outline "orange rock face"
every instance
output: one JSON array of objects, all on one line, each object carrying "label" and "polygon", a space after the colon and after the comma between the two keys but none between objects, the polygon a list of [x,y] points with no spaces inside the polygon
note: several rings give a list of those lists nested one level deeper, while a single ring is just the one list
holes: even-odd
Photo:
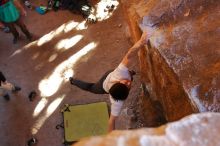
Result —
[{"label": "orange rock face", "polygon": [[[220,15],[219,11],[220,7],[220,3],[215,0],[187,1],[188,0],[166,0],[162,1],[156,0],[150,0],[146,1],[142,0],[127,0],[122,2],[124,9],[130,28],[134,42],[140,35],[140,28],[143,31],[153,32],[148,45],[140,52],[140,67],[145,90],[148,90],[150,96],[154,101],[158,101],[161,103],[165,116],[168,121],[173,121],[195,112],[213,111],[218,112],[220,111],[220,47],[220,33],[219,29],[220,23],[219,19]],[[146,114],[146,119],[148,118]]]}]

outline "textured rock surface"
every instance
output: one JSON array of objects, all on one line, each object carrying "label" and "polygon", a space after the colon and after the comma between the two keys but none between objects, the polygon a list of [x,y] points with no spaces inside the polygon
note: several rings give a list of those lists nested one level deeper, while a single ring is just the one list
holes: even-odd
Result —
[{"label": "textured rock surface", "polygon": [[[139,22],[142,29],[153,32],[150,43],[140,54],[140,62],[143,84],[148,89],[151,99],[161,102],[167,120],[172,121],[195,112],[215,111],[220,112],[220,47],[220,20],[217,18],[220,18],[220,4],[218,0],[146,0],[130,0],[122,2],[124,6],[130,27],[132,39],[137,40],[140,35],[140,30],[138,30]],[[140,19],[144,16],[143,20]]]},{"label": "textured rock surface", "polygon": [[220,144],[220,123],[218,122],[220,119],[220,113],[202,113],[196,114],[185,118],[177,122],[171,123],[161,127],[153,129],[154,128],[147,128],[138,130],[126,131],[115,131],[106,136],[100,137],[89,138],[81,141],[73,146],[219,146]]}]

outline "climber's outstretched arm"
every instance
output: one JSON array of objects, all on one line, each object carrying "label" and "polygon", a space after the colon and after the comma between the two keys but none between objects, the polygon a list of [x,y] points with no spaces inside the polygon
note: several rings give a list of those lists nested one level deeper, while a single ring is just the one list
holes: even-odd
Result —
[{"label": "climber's outstretched arm", "polygon": [[141,37],[128,51],[122,60],[122,62],[120,62],[128,68],[131,66],[132,61],[134,57],[137,53],[139,49],[143,47],[147,42],[147,34],[148,33],[144,32]]},{"label": "climber's outstretched arm", "polygon": [[110,132],[115,129],[115,121],[117,117],[112,115],[111,113],[108,123],[108,132]]}]

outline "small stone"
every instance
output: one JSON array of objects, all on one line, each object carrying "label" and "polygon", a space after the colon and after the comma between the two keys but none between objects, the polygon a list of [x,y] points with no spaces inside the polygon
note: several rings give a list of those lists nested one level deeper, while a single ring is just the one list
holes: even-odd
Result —
[{"label": "small stone", "polygon": [[122,24],[119,24],[118,26],[119,28],[122,27]]},{"label": "small stone", "polygon": [[28,97],[30,101],[33,101],[34,99],[37,95],[36,91],[31,91]]},{"label": "small stone", "polygon": [[38,140],[37,139],[33,137],[32,139],[31,137],[30,141],[29,139],[27,143],[28,146],[32,146],[36,144]]}]

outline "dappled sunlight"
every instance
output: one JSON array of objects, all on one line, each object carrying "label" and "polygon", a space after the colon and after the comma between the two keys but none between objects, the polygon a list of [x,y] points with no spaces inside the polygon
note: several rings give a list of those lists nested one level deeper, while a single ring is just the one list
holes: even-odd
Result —
[{"label": "dappled sunlight", "polygon": [[58,98],[55,100],[48,106],[47,111],[47,115],[51,115],[57,108],[60,104],[64,98],[64,96],[60,96],[62,97]]},{"label": "dappled sunlight", "polygon": [[71,21],[67,23],[64,29],[65,34],[66,33],[74,29],[79,23],[80,22],[77,22]]},{"label": "dappled sunlight", "polygon": [[12,53],[13,54],[9,56],[12,57],[19,54],[33,46],[41,46],[45,44],[46,43],[47,43],[56,37],[57,37],[61,34],[63,33],[67,33],[75,29],[76,30],[84,30],[88,28],[87,24],[86,26],[86,22],[85,20],[81,22],[70,21],[61,25],[61,26],[56,29],[52,31],[47,34],[46,34],[37,40],[30,43]]},{"label": "dappled sunlight", "polygon": [[[114,10],[116,10],[119,4],[120,3],[116,0],[112,1],[113,0],[102,0],[95,6],[96,8],[96,13],[95,15],[98,20],[98,21],[102,21],[108,19],[113,14]],[[114,5],[114,9],[113,7],[111,11],[106,10],[107,5],[108,6],[112,7],[110,6]]]},{"label": "dappled sunlight", "polygon": [[37,41],[33,41],[35,42],[32,42],[24,46],[23,48],[19,49],[12,53],[12,55],[10,55],[10,58],[15,56],[16,55],[17,55],[23,52],[23,51],[28,49],[28,48],[37,44]]},{"label": "dappled sunlight", "polygon": [[81,35],[75,35],[77,36],[73,36],[73,37],[68,39],[64,39],[58,42],[58,44],[56,46],[57,50],[62,50],[62,49],[66,50],[72,47],[82,39],[84,37]]},{"label": "dappled sunlight", "polygon": [[82,57],[95,48],[97,45],[97,44],[93,42],[91,43],[90,43],[83,48],[75,54],[68,59],[68,62],[72,64],[72,66]]},{"label": "dappled sunlight", "polygon": [[[81,22],[76,22],[72,20],[68,22],[63,24],[56,29],[53,30],[47,34],[46,34],[37,40],[30,43],[12,53],[13,54],[9,56],[12,57],[16,55],[17,55],[30,48],[33,46],[41,46],[49,42],[63,33],[67,33],[73,30],[83,30],[88,29],[87,21],[85,20]],[[113,0],[101,0],[100,3],[99,1],[95,7],[96,10],[94,14],[98,21],[102,21],[108,19],[118,7],[119,3],[117,0],[111,1]],[[112,6],[113,4],[114,6],[110,11],[105,8],[108,6]],[[61,44],[68,40],[65,40],[64,38],[63,42],[60,42]],[[71,44],[69,47],[65,47],[68,48],[70,48]],[[62,45],[60,46],[64,46],[66,45]]]},{"label": "dappled sunlight", "polygon": [[52,62],[53,61],[57,58],[58,54],[56,53],[53,54],[49,57],[48,62]]},{"label": "dappled sunlight", "polygon": [[69,77],[72,77],[74,73],[72,69],[67,69],[69,70],[65,70],[64,79],[69,79]]},{"label": "dappled sunlight", "polygon": [[[37,40],[30,43],[12,53],[13,54],[9,56],[12,57],[19,54],[33,46],[38,45],[36,46],[41,46],[49,42],[63,33],[67,33],[73,30],[83,30],[88,29],[87,21],[85,20],[81,22],[76,22],[72,20],[68,22],[63,24],[56,29],[53,30],[47,34],[46,34]],[[102,0],[95,5],[95,10],[94,14],[98,21],[102,21],[107,19],[112,16],[113,13],[117,8],[119,4],[120,3],[116,0]],[[106,8],[109,7],[111,8]],[[111,7],[112,6],[114,7]]]},{"label": "dappled sunlight", "polygon": [[37,42],[37,45],[40,46],[41,46],[47,42],[48,42],[53,39],[55,35],[54,31],[53,31],[49,33],[40,38]]},{"label": "dappled sunlight", "polygon": [[46,105],[48,101],[46,98],[42,98],[39,102],[34,110],[33,117],[35,117],[39,115]]},{"label": "dappled sunlight", "polygon": [[[50,104],[47,108],[46,112],[42,114],[42,116],[38,118],[38,119],[34,124],[31,129],[32,136],[33,135],[37,134],[37,133],[45,122],[54,112],[56,110],[63,100],[65,96],[66,95],[63,95],[57,98],[51,103]],[[43,97],[42,100],[45,100]],[[39,104],[41,102],[40,100]]]},{"label": "dappled sunlight", "polygon": [[37,43],[38,46],[41,46],[46,43],[50,41],[55,37],[56,37],[62,33],[66,33],[73,30],[74,29],[78,30],[82,30],[87,29],[86,24],[85,26],[85,21],[80,22],[82,23],[71,21],[69,22],[68,22],[62,25],[55,30],[54,30],[40,38]]},{"label": "dappled sunlight", "polygon": [[59,88],[63,80],[61,74],[55,71],[48,79],[42,80],[39,84],[39,89],[41,92],[41,96],[46,97],[52,96]]},{"label": "dappled sunlight", "polygon": [[57,28],[54,32],[55,36],[60,34],[63,33],[67,23],[64,24]]},{"label": "dappled sunlight", "polygon": [[32,56],[32,60],[34,60],[41,54],[38,52],[36,53]]},{"label": "dappled sunlight", "polygon": [[45,96],[47,97],[51,96],[57,92],[63,82],[66,82],[69,77],[74,75],[74,71],[73,69],[74,65],[80,58],[84,56],[96,47],[97,45],[96,43],[92,42],[87,45],[79,51],[63,62],[57,66],[51,75],[45,79],[41,80],[39,84],[39,89],[41,93],[41,96],[45,97]]},{"label": "dappled sunlight", "polygon": [[84,30],[88,28],[88,25],[86,24],[86,20],[83,21],[76,26],[76,30]]},{"label": "dappled sunlight", "polygon": [[40,46],[41,46],[46,43],[52,40],[54,37],[60,35],[63,31],[64,33],[64,31],[66,24],[64,24],[62,25],[55,30],[54,30],[40,38],[37,42],[37,45]]}]

